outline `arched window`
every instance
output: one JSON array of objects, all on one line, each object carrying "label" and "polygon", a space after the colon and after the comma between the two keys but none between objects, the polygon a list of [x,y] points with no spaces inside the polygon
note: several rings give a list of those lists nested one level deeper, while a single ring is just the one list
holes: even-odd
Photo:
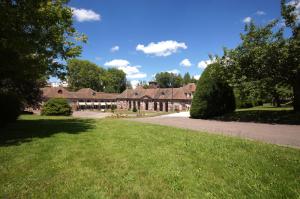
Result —
[{"label": "arched window", "polygon": [[58,91],[58,94],[62,94],[63,92],[60,88]]}]

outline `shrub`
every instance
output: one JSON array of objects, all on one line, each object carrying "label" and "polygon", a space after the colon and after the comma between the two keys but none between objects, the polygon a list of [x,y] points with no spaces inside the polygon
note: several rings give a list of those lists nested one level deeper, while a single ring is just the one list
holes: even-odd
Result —
[{"label": "shrub", "polygon": [[12,94],[0,94],[0,105],[1,109],[0,118],[0,126],[2,126],[10,122],[12,122],[16,120],[20,114],[23,109],[23,105],[19,98],[16,95]]},{"label": "shrub", "polygon": [[112,106],[111,104],[111,112],[114,113],[114,112],[117,107],[117,106],[113,104]]},{"label": "shrub", "polygon": [[137,112],[137,108],[135,107],[134,106],[132,111],[134,112]]},{"label": "shrub", "polygon": [[54,98],[49,100],[43,105],[41,113],[43,115],[53,115],[60,116],[58,115],[64,116],[68,116],[72,114],[72,110],[66,99],[58,98]]},{"label": "shrub", "polygon": [[218,63],[213,63],[208,66],[203,73],[198,81],[196,91],[192,101],[191,109],[190,114],[192,118],[201,118],[205,119],[207,118],[211,118],[215,116],[220,116],[226,113],[231,112],[235,110],[235,99],[233,89],[219,76],[220,66]]}]

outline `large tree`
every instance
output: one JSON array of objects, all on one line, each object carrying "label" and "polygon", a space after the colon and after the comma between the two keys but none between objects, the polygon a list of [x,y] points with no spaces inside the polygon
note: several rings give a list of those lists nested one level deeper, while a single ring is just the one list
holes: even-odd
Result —
[{"label": "large tree", "polygon": [[104,90],[105,92],[114,93],[119,93],[123,92],[126,88],[127,81],[126,78],[126,74],[121,70],[114,68],[108,68],[104,79]]},{"label": "large tree", "polygon": [[155,80],[158,84],[160,88],[169,88],[173,87],[174,88],[181,87],[183,84],[183,80],[180,74],[176,74],[167,72],[160,72],[162,73],[157,73],[155,76]]},{"label": "large tree", "polygon": [[35,105],[39,102],[40,92],[39,88],[44,84],[49,75],[63,77],[65,74],[65,69],[64,60],[80,55],[81,49],[77,44],[78,40],[86,41],[85,36],[78,34],[73,26],[72,15],[71,8],[66,5],[69,1],[65,0],[58,0],[54,1],[50,0],[1,0],[0,3],[0,87],[0,97],[3,98],[12,94],[17,97],[21,104],[26,105]]},{"label": "large tree", "polygon": [[291,29],[292,33],[291,37],[287,39],[287,58],[285,61],[285,66],[288,73],[282,75],[286,75],[287,81],[293,88],[294,102],[294,108],[296,111],[300,111],[300,15],[299,10],[300,0],[291,1],[288,5],[285,0],[281,0],[281,14],[285,22],[285,26],[290,29]]},{"label": "large tree", "polygon": [[233,85],[236,86],[244,82],[248,82],[259,81],[266,86],[273,98],[279,100],[278,86],[289,86],[293,87],[294,99],[294,109],[299,112],[300,108],[299,82],[300,60],[300,52],[299,25],[295,20],[295,5],[287,5],[283,0],[282,3],[283,16],[288,27],[292,28],[293,32],[292,36],[288,38],[284,38],[284,28],[277,29],[278,20],[273,21],[265,26],[257,26],[252,22],[248,25],[246,25],[245,34],[241,34],[241,44],[233,50],[225,50],[224,56],[222,60],[222,65],[225,67],[226,75]]},{"label": "large tree", "polygon": [[90,88],[96,91],[103,91],[104,87],[104,82],[106,70],[89,61],[85,60],[72,59],[68,61],[68,73],[67,77],[68,83],[71,89],[76,90],[78,90],[82,88]]}]

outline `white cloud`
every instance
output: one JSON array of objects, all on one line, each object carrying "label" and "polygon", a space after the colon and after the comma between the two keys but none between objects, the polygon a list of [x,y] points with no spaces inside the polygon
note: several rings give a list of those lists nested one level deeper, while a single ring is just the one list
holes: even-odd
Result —
[{"label": "white cloud", "polygon": [[296,9],[294,13],[297,17],[298,24],[299,22],[300,24],[300,0],[293,0],[289,2],[288,1],[287,5],[295,6]]},{"label": "white cloud", "polygon": [[257,10],[255,14],[259,16],[265,15],[267,14],[263,11],[259,10],[258,11]]},{"label": "white cloud", "polygon": [[130,64],[127,60],[121,59],[115,59],[110,61],[105,63],[104,65],[110,67],[117,67],[128,66]]},{"label": "white cloud", "polygon": [[198,63],[198,67],[202,69],[205,69],[209,64],[214,63],[214,59],[213,61],[209,59],[210,60],[203,60],[199,62]]},{"label": "white cloud", "polygon": [[131,66],[129,61],[122,59],[116,59],[108,62],[104,63],[105,66],[110,67],[115,67],[121,70],[126,74],[127,78],[132,79],[139,79],[147,77],[147,74],[139,71],[139,67],[140,68],[142,67],[138,65],[136,66]]},{"label": "white cloud", "polygon": [[243,19],[243,22],[245,23],[249,23],[253,20],[252,19],[251,17],[247,17]]},{"label": "white cloud", "polygon": [[98,61],[102,59],[103,58],[98,56],[94,58],[97,60]]},{"label": "white cloud", "polygon": [[167,71],[168,73],[179,74],[180,72],[178,69],[175,69]]},{"label": "white cloud", "polygon": [[180,66],[189,67],[193,64],[188,60],[190,59],[185,59],[180,62]]},{"label": "white cloud", "polygon": [[201,75],[194,75],[193,77],[197,80],[199,80],[199,79]]},{"label": "white cloud", "polygon": [[132,80],[131,83],[133,89],[135,89],[139,83],[139,81],[137,80]]},{"label": "white cloud", "polygon": [[113,52],[119,51],[120,47],[118,46],[113,46],[110,51]]},{"label": "white cloud", "polygon": [[142,51],[143,53],[158,56],[168,56],[172,54],[177,52],[180,49],[187,49],[187,46],[184,42],[180,43],[176,41],[170,40],[166,40],[168,41],[163,41],[156,43],[152,42],[146,46],[142,45],[144,44],[139,44],[136,46],[136,50],[138,51]]},{"label": "white cloud", "polygon": [[89,10],[81,8],[77,9],[78,8],[71,8],[72,10],[73,16],[76,20],[80,22],[89,21],[100,21],[101,19],[101,18],[100,14],[97,13],[92,10]]}]

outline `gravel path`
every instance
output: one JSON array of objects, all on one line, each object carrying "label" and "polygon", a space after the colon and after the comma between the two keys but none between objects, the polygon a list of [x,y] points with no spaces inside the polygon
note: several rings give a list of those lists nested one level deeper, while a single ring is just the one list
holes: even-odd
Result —
[{"label": "gravel path", "polygon": [[162,117],[160,116],[158,117],[141,118],[129,119],[135,121],[156,124],[176,127],[194,130],[199,131],[203,131],[211,133],[227,135],[233,136],[237,136],[243,138],[252,139],[274,144],[290,146],[300,148],[300,125],[289,125],[269,124],[238,122],[226,122],[210,120],[191,119],[186,117]]},{"label": "gravel path", "polygon": [[107,112],[103,113],[105,112],[91,111],[75,111],[72,116],[74,117],[81,118],[93,118],[97,119],[104,118],[111,115],[113,113]]}]

